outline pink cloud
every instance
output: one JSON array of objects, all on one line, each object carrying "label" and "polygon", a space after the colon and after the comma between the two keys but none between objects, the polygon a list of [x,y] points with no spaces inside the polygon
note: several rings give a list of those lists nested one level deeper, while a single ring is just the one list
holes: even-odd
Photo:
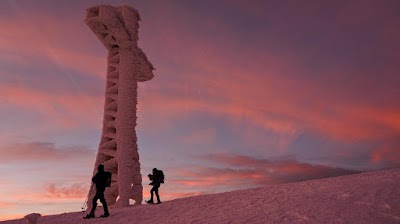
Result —
[{"label": "pink cloud", "polygon": [[[205,159],[230,168],[221,169],[221,168],[206,169],[202,174],[207,174],[212,175],[212,173],[224,175],[230,172],[232,173],[227,175],[230,179],[236,179],[229,176],[238,174],[237,180],[243,179],[253,183],[254,184],[259,184],[282,183],[314,179],[358,173],[355,171],[338,168],[334,168],[321,165],[314,165],[300,162],[294,159],[284,159],[272,161],[273,160],[257,159],[247,156],[223,154],[210,154],[203,157]],[[236,172],[232,172],[230,171],[238,171]]]},{"label": "pink cloud", "polygon": [[[159,31],[161,35],[141,37],[146,39],[148,50],[159,57],[166,58],[178,64],[184,64],[190,72],[184,76],[179,75],[168,81],[161,82],[163,75],[173,75],[174,69],[168,63],[164,64],[163,70],[157,70],[155,79],[144,85],[152,88],[138,90],[142,93],[139,112],[145,115],[155,114],[156,119],[142,121],[143,127],[161,127],[183,116],[190,116],[195,112],[200,112],[206,115],[220,117],[233,124],[246,122],[250,128],[242,135],[251,138],[252,127],[262,127],[282,137],[278,140],[283,147],[290,144],[300,133],[311,132],[340,141],[353,142],[368,140],[381,141],[390,136],[398,135],[400,128],[400,107],[392,100],[394,95],[383,91],[377,95],[377,99],[386,99],[384,107],[374,101],[361,100],[358,92],[368,92],[368,87],[374,87],[374,81],[367,78],[350,80],[342,78],[352,76],[351,71],[344,68],[324,71],[324,76],[314,80],[302,79],[301,72],[305,71],[300,55],[284,49],[279,52],[261,52],[249,47],[238,48],[238,44],[233,38],[220,43],[214,42],[211,38],[197,35],[196,30],[186,30],[188,23],[184,21],[177,24],[159,24],[157,18],[147,21],[148,25]],[[105,57],[91,55],[90,51],[82,53],[87,41],[85,34],[72,41],[78,45],[75,49],[53,43],[66,43],[66,39],[56,30],[63,22],[53,18],[32,16],[44,26],[39,31],[26,21],[6,21],[1,24],[11,31],[0,38],[5,51],[12,50],[9,46],[20,46],[21,52],[34,55],[46,49],[46,57],[63,66],[101,75],[105,74]],[[73,93],[47,93],[43,91],[12,86],[0,88],[0,95],[8,97],[1,100],[16,107],[39,112],[46,115],[50,125],[56,124],[62,127],[77,127],[84,122],[97,127],[101,125],[101,110],[103,103],[102,96],[95,97],[85,96]],[[204,22],[210,25],[216,36],[230,36],[232,31],[223,24],[207,17]],[[186,141],[196,141],[202,138],[213,141],[213,133],[196,133],[191,136],[186,136]],[[68,24],[64,25],[66,31],[74,32],[76,24]],[[345,79],[347,86],[358,88],[341,89],[336,86],[342,84]],[[258,10],[253,7],[246,7],[250,11]],[[32,38],[25,37],[27,32],[32,34]],[[27,27],[26,31],[21,31],[20,27]],[[174,30],[174,35],[169,35],[170,30]],[[391,71],[381,71],[386,75]],[[184,14],[189,12],[174,12]]]},{"label": "pink cloud", "polygon": [[371,160],[370,162],[375,165],[385,164],[387,166],[400,166],[400,147],[397,145],[385,144],[380,147],[377,148],[371,152]]},{"label": "pink cloud", "polygon": [[[322,105],[315,104],[308,107],[302,107],[296,100],[301,94],[300,92],[294,99],[286,98],[279,98],[279,103],[276,99],[266,100],[261,102],[250,95],[248,97],[236,98],[229,98],[227,94],[221,93],[214,96],[214,100],[210,101],[206,98],[187,96],[173,96],[159,95],[156,93],[148,93],[142,101],[141,108],[149,112],[162,110],[164,115],[157,120],[167,117],[178,117],[193,112],[200,112],[226,118],[233,123],[240,121],[249,121],[254,125],[262,127],[279,133],[296,136],[298,134],[310,130],[318,133],[322,133],[334,139],[344,141],[367,140],[381,140],[388,136],[395,134],[400,128],[398,113],[399,109],[394,108],[390,110],[383,108],[359,105],[349,105],[345,102],[332,105],[325,103],[321,100]],[[333,117],[325,112],[328,108],[336,115]],[[229,86],[222,85],[218,88],[229,89]],[[227,100],[217,102],[221,98],[225,98]],[[246,95],[246,89],[241,92]]]},{"label": "pink cloud", "polygon": [[[3,86],[0,89],[0,94],[7,97],[0,98],[2,106],[11,106],[41,113],[41,114],[46,116],[46,122],[48,126],[54,127],[55,124],[65,128],[75,127],[84,123],[88,123],[94,126],[99,126],[101,119],[101,113],[100,109],[103,104],[103,99],[100,97],[87,96],[76,93],[50,93],[42,90],[25,88],[14,86]],[[46,126],[42,126],[43,129]]]},{"label": "pink cloud", "polygon": [[[65,69],[71,69],[93,75],[103,79],[105,78],[106,58],[106,52],[104,49],[104,55],[95,55],[92,53],[80,50],[86,46],[87,40],[80,34],[72,36],[74,39],[66,35],[61,35],[64,33],[69,34],[77,32],[76,24],[70,24],[55,18],[44,15],[27,14],[25,19],[20,17],[3,19],[0,22],[0,26],[4,28],[0,32],[0,51],[4,52],[0,56],[3,60],[12,61],[18,65],[23,64],[32,63],[32,61],[27,62],[24,58],[28,56],[37,63],[45,64],[54,63]],[[74,48],[67,45],[74,42]],[[40,29],[37,29],[37,24],[40,24]],[[58,31],[62,26],[62,32]]]},{"label": "pink cloud", "polygon": [[[302,73],[304,69],[298,55],[290,52],[282,52],[278,54],[272,54],[246,49],[241,50],[239,55],[232,52],[231,44],[220,43],[218,47],[214,46],[201,36],[189,35],[189,37],[180,40],[167,36],[163,36],[163,45],[158,53],[168,53],[169,57],[192,68],[197,72],[185,77],[178,83],[165,83],[167,88],[177,93],[172,96],[159,95],[155,92],[145,95],[144,107],[156,111],[159,105],[168,105],[163,108],[163,113],[179,116],[190,111],[198,111],[228,118],[233,123],[239,120],[247,119],[254,124],[289,136],[308,131],[326,135],[336,140],[353,142],[359,140],[380,140],[399,128],[397,118],[393,116],[385,121],[380,119],[387,117],[387,113],[398,114],[400,108],[390,101],[386,104],[390,108],[384,108],[373,102],[366,102],[353,96],[355,91],[360,91],[360,87],[353,90],[342,90],[331,80],[318,79],[314,80],[304,80],[292,74]],[[361,86],[361,90],[368,92],[368,87],[374,83],[364,76],[364,80],[346,80],[348,86]],[[344,69],[335,71],[327,70],[325,77],[344,77],[351,76],[351,72]],[[218,26],[218,32],[225,36],[229,36],[227,29]],[[183,47],[187,49],[183,58],[179,53]],[[164,27],[158,29],[171,31],[172,27]],[[178,30],[177,35],[182,34],[187,31]],[[379,98],[387,98],[384,92]],[[246,63],[251,66],[238,66]],[[371,113],[367,117],[365,112]],[[150,86],[157,83],[149,83]]]},{"label": "pink cloud", "polygon": [[[304,70],[298,55],[290,51],[274,52],[261,52],[251,48],[241,48],[237,54],[237,43],[233,38],[221,43],[214,43],[211,39],[188,32],[186,22],[182,21],[177,24],[158,24],[156,19],[147,21],[147,24],[160,32],[159,36],[145,36],[147,43],[154,43],[146,46],[150,52],[187,66],[196,72],[181,79],[184,83],[159,83],[155,80],[148,84],[175,91],[177,94],[166,96],[153,92],[143,98],[144,109],[157,111],[161,109],[168,114],[160,117],[159,122],[169,115],[178,117],[188,112],[199,111],[227,118],[233,123],[241,119],[246,119],[256,125],[287,135],[287,142],[299,133],[309,130],[327,135],[337,140],[352,141],[363,139],[381,139],[391,133],[387,128],[396,131],[400,129],[398,114],[399,106],[387,109],[365,104],[346,98],[339,94],[332,92],[332,88],[324,88],[329,84],[297,78],[293,75]],[[4,51],[17,50],[25,54],[39,56],[44,54],[46,59],[66,68],[70,68],[105,77],[105,57],[82,51],[88,41],[89,30],[85,35],[77,34],[74,40],[69,40],[57,31],[61,24],[64,30],[73,33],[76,29],[77,24],[66,24],[58,19],[44,15],[28,14],[22,19],[0,22],[1,26],[7,29],[0,41]],[[83,116],[91,120],[92,116],[84,112],[90,109],[78,100],[79,96],[60,96],[54,97],[27,89],[16,89],[12,92],[9,88],[3,91],[14,103],[41,110],[52,116],[57,116],[53,106],[57,104],[67,108],[68,113],[77,115],[81,111]],[[228,36],[233,32],[222,23],[207,17],[205,22],[216,32],[214,36]],[[59,116],[65,126],[77,124],[75,117]],[[348,71],[327,71],[331,78]],[[102,96],[97,99],[87,99],[93,102],[101,108]],[[325,113],[326,109],[336,113],[335,118]],[[248,12],[258,11],[253,6],[245,7]],[[156,70],[156,78],[166,72]],[[65,45],[73,43],[79,44],[75,48]],[[19,60],[10,53],[10,60]],[[169,30],[175,30],[174,36],[169,35]],[[42,24],[40,30],[35,28],[38,23]],[[28,93],[31,102],[25,102]],[[186,12],[175,12],[181,16]],[[31,33],[29,39],[26,33]],[[164,69],[170,69],[167,64]]]},{"label": "pink cloud", "polygon": [[26,214],[22,214],[19,213],[15,214],[0,214],[0,221],[8,220],[19,219],[23,218]]},{"label": "pink cloud", "polygon": [[71,159],[86,158],[94,156],[94,151],[90,150],[83,146],[59,147],[52,143],[46,142],[28,142],[24,143],[16,143],[8,145],[2,146],[3,152],[2,156],[0,160],[3,163],[11,163],[24,161],[37,162],[58,162],[62,160]]},{"label": "pink cloud", "polygon": [[3,207],[8,207],[15,206],[15,203],[9,202],[0,201],[0,208]]},{"label": "pink cloud", "polygon": [[190,133],[183,137],[183,141],[190,144],[199,143],[213,143],[215,142],[216,134],[214,129],[209,128],[207,129],[203,129],[197,130],[192,133]]},{"label": "pink cloud", "polygon": [[45,195],[47,198],[56,199],[81,199],[86,197],[89,187],[87,184],[79,183],[75,183],[70,186],[64,187],[57,187],[56,184],[52,183],[53,184],[47,184],[45,188],[46,191]]},{"label": "pink cloud", "polygon": [[[277,132],[292,135],[311,130],[316,133],[326,135],[336,140],[352,142],[359,140],[381,140],[387,136],[396,133],[399,127],[396,116],[389,116],[393,119],[381,120],[390,113],[399,115],[400,107],[396,102],[395,95],[376,83],[373,78],[373,74],[364,74],[363,68],[358,69],[342,67],[333,69],[327,68],[313,78],[303,78],[304,74],[310,72],[304,65],[302,60],[304,56],[292,50],[284,49],[278,52],[267,52],[241,46],[233,37],[223,42],[215,42],[208,36],[200,35],[184,21],[180,21],[176,24],[159,24],[154,21],[150,20],[149,25],[160,31],[161,35],[154,37],[146,37],[154,44],[150,50],[162,55],[176,63],[183,64],[190,68],[190,72],[176,83],[164,83],[167,87],[177,93],[172,96],[157,96],[160,101],[169,106],[179,116],[187,110],[206,112],[224,117],[229,114],[233,122],[239,119],[246,118],[258,125]],[[231,30],[223,23],[213,18],[205,18],[202,23],[211,25],[205,26],[213,31],[213,37],[233,35]],[[375,8],[367,4],[366,9],[351,22],[358,24],[362,23],[366,18],[371,19],[366,12]],[[365,100],[365,94],[376,88],[382,89],[374,100]],[[160,8],[160,17],[171,11],[180,16],[185,17],[188,12],[175,11],[172,7],[165,10]],[[345,10],[334,14],[345,15],[342,19],[352,15],[354,5],[346,5]],[[298,5],[314,15],[324,5],[318,4],[310,9],[301,5]],[[381,71],[382,77],[390,79],[394,77],[390,70]],[[247,12],[257,11],[256,4],[243,6]],[[380,99],[385,99],[386,108],[382,107]],[[328,39],[326,43],[330,43],[332,37],[327,34]],[[307,24],[308,29],[313,29],[313,24]],[[161,102],[154,102],[155,107],[162,104]],[[169,30],[174,30],[174,35],[169,35]],[[268,114],[282,115],[278,118]],[[331,27],[335,31],[342,27],[336,27]],[[157,84],[153,82],[147,85]],[[176,110],[184,111],[177,113]]]},{"label": "pink cloud", "polygon": [[278,182],[276,182],[268,176],[258,170],[248,169],[219,168],[201,167],[203,168],[198,169],[195,171],[189,171],[185,172],[184,177],[185,179],[172,180],[173,184],[186,186],[191,188],[212,189],[222,189],[226,187],[240,188],[252,186],[258,186],[268,184],[274,184]]},{"label": "pink cloud", "polygon": [[[183,79],[186,85],[176,84],[168,84],[170,88],[182,93],[181,96],[174,95],[174,99],[162,99],[166,104],[174,100],[182,102],[171,102],[171,107],[183,110],[200,110],[221,115],[229,114],[233,117],[232,121],[246,117],[256,124],[275,131],[292,134],[304,131],[308,127],[319,133],[323,133],[335,139],[350,141],[361,139],[382,139],[382,129],[373,126],[383,126],[399,128],[397,120],[394,116],[386,121],[378,120],[386,117],[387,113],[398,114],[400,108],[395,106],[394,102],[387,102],[388,108],[376,107],[373,102],[364,103],[364,100],[357,103],[357,98],[351,97],[346,97],[344,93],[336,93],[334,88],[328,83],[311,82],[289,77],[288,74],[294,74],[303,70],[294,57],[283,55],[269,56],[265,53],[251,52],[259,62],[253,63],[251,68],[243,69],[229,63],[238,61],[240,57],[222,53],[226,50],[222,49],[209,55],[196,55],[190,58],[191,55],[186,56],[187,63],[193,66],[197,66],[204,70]],[[205,51],[199,39],[199,45],[198,49],[192,46],[193,52]],[[340,74],[349,72],[337,70],[328,76],[334,77]],[[281,118],[271,117],[267,114],[279,114]],[[325,111],[331,111],[335,114],[334,118]],[[351,85],[360,85],[359,81],[355,80]],[[374,112],[367,117],[365,112]],[[199,95],[193,95],[193,91],[198,91]],[[189,84],[193,90],[184,87]],[[174,44],[169,43],[169,47],[173,48]],[[348,95],[353,94],[346,90]],[[381,98],[388,97],[382,94]]]},{"label": "pink cloud", "polygon": [[65,202],[79,202],[85,200],[89,187],[88,183],[78,182],[71,181],[66,184],[59,184],[48,182],[49,183],[44,183],[42,188],[34,189],[24,189],[17,193],[19,194],[14,194],[12,198],[13,202],[18,205],[24,205],[34,203],[39,206],[48,203],[53,203],[55,204]]}]

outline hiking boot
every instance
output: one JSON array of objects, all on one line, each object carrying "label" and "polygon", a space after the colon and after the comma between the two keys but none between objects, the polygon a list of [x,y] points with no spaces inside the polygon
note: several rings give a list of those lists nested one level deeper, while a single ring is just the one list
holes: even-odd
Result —
[{"label": "hiking boot", "polygon": [[92,213],[87,214],[85,217],[82,218],[86,219],[95,218],[95,215]]},{"label": "hiking boot", "polygon": [[109,213],[105,213],[99,217],[103,217],[101,218],[105,217],[108,217],[109,215]]}]

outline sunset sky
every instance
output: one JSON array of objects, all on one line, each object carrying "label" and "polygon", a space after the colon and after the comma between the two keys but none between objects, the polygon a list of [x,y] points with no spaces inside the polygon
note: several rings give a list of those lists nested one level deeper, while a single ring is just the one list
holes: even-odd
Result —
[{"label": "sunset sky", "polygon": [[167,182],[159,189],[163,201],[182,197],[305,180],[400,166],[400,1],[395,0],[275,1],[260,0],[144,1],[81,0],[67,1],[41,0],[5,0],[0,3],[0,220],[20,217],[33,212],[52,214],[80,210],[88,191],[100,137],[103,113],[107,50],[84,23],[86,8],[98,4],[127,4],[136,8],[140,14],[139,44],[156,69],[154,79],[139,84],[138,122],[137,131],[145,198],[149,197],[150,186],[146,177],[153,167],[163,169]]}]

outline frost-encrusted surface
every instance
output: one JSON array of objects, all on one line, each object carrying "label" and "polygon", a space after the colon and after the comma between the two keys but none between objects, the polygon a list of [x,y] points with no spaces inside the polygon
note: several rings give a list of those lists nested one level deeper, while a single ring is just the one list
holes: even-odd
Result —
[{"label": "frost-encrusted surface", "polygon": [[[142,50],[137,46],[138,36],[138,32],[140,16],[137,10],[128,6],[115,7],[108,5],[98,5],[87,9],[85,22],[108,50],[105,101],[102,133],[95,165],[94,173],[96,173],[98,164],[104,164],[105,170],[113,173],[113,178],[111,188],[107,188],[105,192],[106,201],[110,205],[125,206],[129,206],[129,199],[133,199],[139,205],[142,201],[142,178],[140,172],[140,167],[136,133],[135,130],[136,125],[137,81],[146,81],[153,78],[153,67]],[[91,201],[95,193],[95,189],[91,189],[89,193],[88,207],[91,208]],[[118,202],[116,200],[119,195]]]},{"label": "frost-encrusted surface", "polygon": [[[73,223],[77,224],[106,223],[120,224],[131,223],[223,223],[294,223],[315,224],[342,223],[355,224],[400,224],[400,168],[394,169],[338,177],[264,187],[260,188],[243,190],[211,195],[206,195],[173,200],[159,205],[149,205],[123,208],[111,210],[111,217],[104,219],[82,220],[83,213],[79,212],[64,214],[60,215],[39,217],[40,224],[49,224],[58,223],[62,224]],[[18,224],[23,222],[17,220],[3,223],[6,224]],[[98,211],[97,215],[102,213]]]}]

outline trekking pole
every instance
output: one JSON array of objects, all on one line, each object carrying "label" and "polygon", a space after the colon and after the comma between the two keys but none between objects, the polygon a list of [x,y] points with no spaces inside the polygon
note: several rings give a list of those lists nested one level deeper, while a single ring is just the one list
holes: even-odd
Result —
[{"label": "trekking pole", "polygon": [[91,187],[85,200],[83,205],[81,209],[82,209],[82,212],[85,212],[83,211],[87,208],[87,204],[89,197],[90,193],[94,185],[93,184],[92,182]]},{"label": "trekking pole", "polygon": [[87,203],[88,199],[88,196],[87,196],[83,204],[81,210],[82,208],[82,211],[83,213],[86,208]]}]

